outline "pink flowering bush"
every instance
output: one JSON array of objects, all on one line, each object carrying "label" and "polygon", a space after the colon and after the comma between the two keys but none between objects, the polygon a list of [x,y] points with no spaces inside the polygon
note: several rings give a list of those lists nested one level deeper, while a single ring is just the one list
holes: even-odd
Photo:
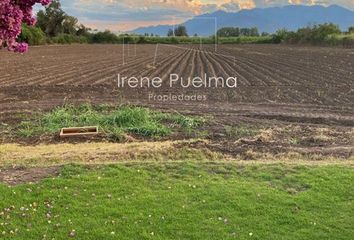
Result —
[{"label": "pink flowering bush", "polygon": [[18,43],[16,40],[21,32],[21,26],[23,22],[29,25],[33,25],[36,23],[36,19],[33,17],[32,10],[34,4],[39,3],[43,5],[48,5],[51,0],[0,0],[0,48],[6,44],[8,50],[21,53],[28,51],[28,45],[25,43]]}]

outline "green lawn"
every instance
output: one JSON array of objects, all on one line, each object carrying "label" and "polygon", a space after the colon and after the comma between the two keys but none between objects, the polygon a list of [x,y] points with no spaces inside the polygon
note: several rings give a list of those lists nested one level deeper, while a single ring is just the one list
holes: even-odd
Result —
[{"label": "green lawn", "polygon": [[354,190],[353,192],[354,172],[353,168],[344,166],[300,166],[278,165],[240,165],[228,163],[187,163],[164,163],[104,166],[89,169],[78,166],[66,166],[59,177],[44,180],[39,184],[10,187],[0,183],[0,239],[174,239],[312,239],[353,239],[354,234],[353,225],[354,208],[353,204]]}]

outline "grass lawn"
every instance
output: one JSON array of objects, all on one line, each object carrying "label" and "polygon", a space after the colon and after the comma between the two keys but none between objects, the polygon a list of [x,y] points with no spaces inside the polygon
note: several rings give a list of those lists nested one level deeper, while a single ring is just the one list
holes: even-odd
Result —
[{"label": "grass lawn", "polygon": [[353,223],[354,171],[352,167],[342,166],[305,166],[254,164],[213,163],[188,161],[184,163],[151,163],[119,164],[96,167],[86,167],[75,165],[66,165],[59,176],[44,180],[36,184],[28,184],[9,187],[0,183],[0,239],[161,239],[312,239],[354,239]]}]

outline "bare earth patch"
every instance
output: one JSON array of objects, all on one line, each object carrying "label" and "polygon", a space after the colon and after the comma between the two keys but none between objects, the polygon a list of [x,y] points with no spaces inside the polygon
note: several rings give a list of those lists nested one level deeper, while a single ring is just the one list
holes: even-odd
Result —
[{"label": "bare earth patch", "polygon": [[0,169],[0,182],[3,182],[10,185],[16,185],[26,183],[36,183],[45,178],[58,175],[60,170],[60,167],[56,166],[51,167],[24,168],[14,168]]}]

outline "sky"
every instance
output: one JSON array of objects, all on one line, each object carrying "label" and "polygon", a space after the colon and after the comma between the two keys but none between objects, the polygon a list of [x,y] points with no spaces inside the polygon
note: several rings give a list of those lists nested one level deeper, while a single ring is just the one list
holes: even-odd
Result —
[{"label": "sky", "polygon": [[326,6],[336,4],[354,10],[354,0],[338,0],[334,1],[330,0],[60,0],[63,9],[70,15],[77,17],[81,23],[93,29],[103,30],[108,29],[114,32],[122,32],[132,30],[138,27],[168,24],[176,24],[181,23],[191,18],[196,15],[221,10],[232,12],[238,11],[242,9],[262,8],[279,6],[283,6],[291,4],[314,5],[322,5]]}]

